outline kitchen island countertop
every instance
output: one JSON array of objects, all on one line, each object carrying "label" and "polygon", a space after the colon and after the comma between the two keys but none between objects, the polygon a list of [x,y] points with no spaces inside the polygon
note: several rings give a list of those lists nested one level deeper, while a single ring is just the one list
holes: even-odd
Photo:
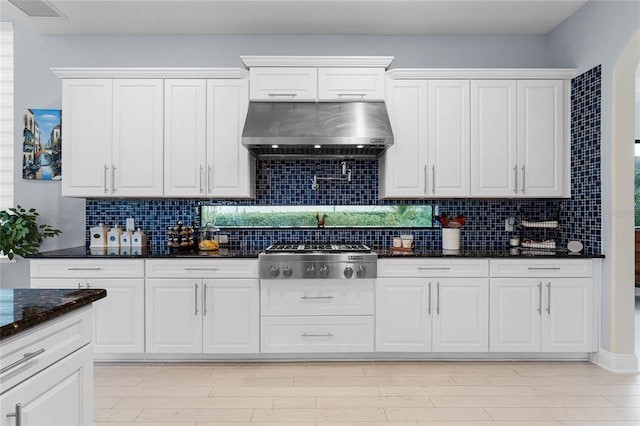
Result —
[{"label": "kitchen island countertop", "polygon": [[90,304],[105,297],[107,292],[103,289],[35,289],[23,288],[19,289],[3,288],[0,292],[0,341],[13,336],[58,317]]}]

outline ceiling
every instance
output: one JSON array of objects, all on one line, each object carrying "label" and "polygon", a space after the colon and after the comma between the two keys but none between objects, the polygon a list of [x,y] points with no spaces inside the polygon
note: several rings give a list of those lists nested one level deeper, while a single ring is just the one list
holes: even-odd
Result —
[{"label": "ceiling", "polygon": [[68,0],[0,0],[3,15],[7,14],[15,20],[23,22],[37,32],[43,34],[256,34],[264,35],[326,34],[437,35],[540,35],[550,32],[585,4],[586,0],[506,0],[500,1],[472,0]]}]

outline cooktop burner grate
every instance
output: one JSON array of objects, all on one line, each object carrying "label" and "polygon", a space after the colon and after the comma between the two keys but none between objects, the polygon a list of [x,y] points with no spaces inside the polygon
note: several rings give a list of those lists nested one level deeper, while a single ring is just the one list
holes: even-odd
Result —
[{"label": "cooktop burner grate", "polygon": [[274,244],[265,249],[265,253],[309,253],[313,252],[332,253],[354,252],[367,253],[371,252],[371,249],[366,245],[359,243],[291,243],[287,242]]}]

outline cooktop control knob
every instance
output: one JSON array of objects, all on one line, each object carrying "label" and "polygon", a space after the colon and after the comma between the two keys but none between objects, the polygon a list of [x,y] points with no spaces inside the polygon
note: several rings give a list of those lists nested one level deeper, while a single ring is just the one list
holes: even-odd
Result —
[{"label": "cooktop control knob", "polygon": [[353,274],[353,269],[351,267],[347,266],[344,270],[344,274],[345,278],[352,278]]},{"label": "cooktop control knob", "polygon": [[357,269],[357,275],[358,277],[362,277],[364,276],[366,272],[366,268],[362,265],[359,265]]},{"label": "cooktop control knob", "polygon": [[329,270],[327,265],[325,264],[319,269],[319,273],[321,277],[327,277],[329,273]]},{"label": "cooktop control knob", "polygon": [[306,268],[307,275],[314,276],[315,276],[316,272],[314,265],[311,265]]},{"label": "cooktop control knob", "polygon": [[283,271],[283,275],[287,277],[291,277],[293,272],[293,271],[290,265],[288,265],[284,267]]},{"label": "cooktop control knob", "polygon": [[278,266],[272,266],[270,269],[270,273],[271,277],[275,277],[274,278],[278,276],[280,271],[279,270]]}]

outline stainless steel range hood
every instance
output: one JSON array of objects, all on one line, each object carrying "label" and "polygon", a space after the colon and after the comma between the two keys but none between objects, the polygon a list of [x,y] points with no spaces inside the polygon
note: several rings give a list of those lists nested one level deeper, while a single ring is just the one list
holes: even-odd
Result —
[{"label": "stainless steel range hood", "polygon": [[323,102],[319,103],[287,102],[250,102],[242,137],[242,144],[256,156],[319,157],[333,157],[348,158],[377,157],[393,144],[393,136],[385,102]]}]

